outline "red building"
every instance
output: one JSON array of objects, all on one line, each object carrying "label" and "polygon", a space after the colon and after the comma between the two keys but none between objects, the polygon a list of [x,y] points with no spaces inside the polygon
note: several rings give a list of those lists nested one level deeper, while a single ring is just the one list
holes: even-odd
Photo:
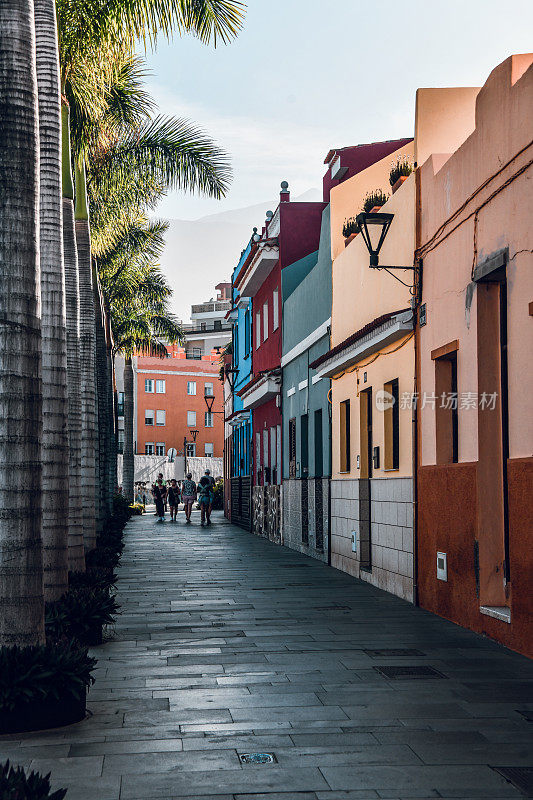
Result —
[{"label": "red building", "polygon": [[[143,454],[165,455],[170,447],[175,447],[179,454],[183,449],[184,438],[189,441],[187,456],[206,456],[223,457],[224,416],[220,413],[223,408],[222,386],[219,379],[220,361],[216,350],[199,358],[189,358],[183,347],[170,345],[167,358],[138,356],[134,362],[135,381],[134,385],[136,414],[135,425],[135,453]],[[206,395],[215,399],[209,413],[205,399]],[[191,430],[198,430],[196,442],[192,442]]]},{"label": "red building", "polygon": [[279,538],[279,488],[282,478],[282,460],[281,437],[282,425],[280,387],[281,383],[282,319],[281,276],[283,268],[318,250],[322,212],[326,204],[321,202],[291,202],[287,183],[283,181],[279,205],[274,214],[268,212],[262,235],[258,234],[249,254],[234,281],[234,287],[240,292],[240,298],[252,298],[252,373],[250,382],[238,392],[245,410],[252,410],[253,424],[252,473],[253,529],[274,539]]}]

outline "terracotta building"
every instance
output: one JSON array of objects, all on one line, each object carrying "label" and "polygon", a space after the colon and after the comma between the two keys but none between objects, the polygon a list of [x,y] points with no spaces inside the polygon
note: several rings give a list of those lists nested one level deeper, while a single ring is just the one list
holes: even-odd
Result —
[{"label": "terracotta building", "polygon": [[[135,453],[164,456],[172,446],[181,454],[187,439],[187,456],[223,457],[224,433],[223,413],[223,400],[222,384],[219,379],[220,357],[214,349],[210,355],[190,358],[183,347],[169,345],[167,359],[139,356],[134,359],[134,396],[135,418],[134,433]],[[207,411],[206,396],[214,398],[211,412]],[[191,434],[192,429],[198,431],[195,443]]]},{"label": "terracotta building", "polygon": [[533,275],[532,178],[533,54],[512,56],[496,68],[471,103],[472,132],[460,147],[419,156],[421,218],[418,244],[423,273],[423,290],[419,332],[418,395],[419,402],[418,497],[418,584],[420,605],[457,623],[486,634],[523,653],[533,655],[533,594],[530,587],[533,570]]}]

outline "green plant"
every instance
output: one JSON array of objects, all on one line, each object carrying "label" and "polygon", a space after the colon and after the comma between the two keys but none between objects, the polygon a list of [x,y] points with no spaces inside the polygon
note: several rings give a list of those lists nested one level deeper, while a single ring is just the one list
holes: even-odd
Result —
[{"label": "green plant", "polygon": [[24,648],[14,647],[0,647],[0,714],[14,710],[22,705],[31,706],[39,701],[64,699],[69,694],[74,700],[84,696],[86,689],[95,681],[91,674],[96,665],[96,660],[88,656],[86,649],[80,647],[77,642],[56,641],[44,645]]},{"label": "green plant", "polygon": [[367,193],[363,205],[363,211],[367,213],[370,212],[372,208],[378,206],[380,207],[386,203],[390,195],[385,194],[380,188],[371,192]]},{"label": "green plant", "polygon": [[142,515],[144,510],[142,504],[136,503],[134,503],[129,506],[132,512],[132,516],[138,515]]},{"label": "green plant", "polygon": [[350,217],[345,220],[342,231],[344,237],[347,238],[351,235],[355,233],[360,233],[360,227],[356,221],[356,217]]},{"label": "green plant", "polygon": [[120,554],[114,548],[104,547],[98,547],[86,554],[86,567],[89,569],[96,569],[112,573],[120,561]]},{"label": "green plant", "polygon": [[40,773],[32,771],[27,775],[22,767],[11,766],[9,760],[0,766],[0,800],[62,800],[67,793],[67,789],[60,789],[52,793],[49,780],[50,773],[43,777]]},{"label": "green plant", "polygon": [[212,507],[215,510],[219,510],[223,509],[224,505],[224,480],[219,480],[215,483],[214,490],[214,497]]},{"label": "green plant", "polygon": [[119,607],[114,596],[110,594],[108,589],[100,588],[79,587],[68,591],[60,600],[47,605],[45,616],[45,626],[47,637],[59,638],[63,636],[77,640],[82,643],[89,644],[104,625],[112,624]]},{"label": "green plant", "polygon": [[75,589],[83,587],[108,589],[116,585],[117,579],[117,575],[102,568],[91,568],[83,572],[69,572],[68,583],[70,589]]},{"label": "green plant", "polygon": [[392,187],[401,176],[409,176],[413,170],[413,166],[408,157],[406,156],[400,156],[394,163],[393,161],[389,176],[389,182]]}]

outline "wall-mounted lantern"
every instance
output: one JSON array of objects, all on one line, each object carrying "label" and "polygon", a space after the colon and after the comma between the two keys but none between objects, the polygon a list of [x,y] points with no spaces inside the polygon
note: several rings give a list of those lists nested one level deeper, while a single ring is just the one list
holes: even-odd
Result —
[{"label": "wall-mounted lantern", "polygon": [[391,269],[414,269],[414,266],[379,266],[379,253],[386,237],[395,214],[378,212],[361,212],[356,216],[356,221],[360,228],[361,234],[370,255],[370,267],[374,268],[390,270]]}]

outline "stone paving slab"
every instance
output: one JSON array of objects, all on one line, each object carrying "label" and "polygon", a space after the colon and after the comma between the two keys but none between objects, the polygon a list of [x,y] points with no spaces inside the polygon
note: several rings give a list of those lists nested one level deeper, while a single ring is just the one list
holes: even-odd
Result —
[{"label": "stone paving slab", "polygon": [[[68,787],[67,800],[347,800],[446,798],[497,800],[523,796],[489,766],[533,766],[533,663],[489,641],[318,562],[231,526],[218,514],[211,529],[200,529],[196,513],[187,527],[180,512],[177,525],[156,525],[152,514],[129,522],[118,584],[122,613],[102,646],[93,650],[98,659],[97,680],[87,702],[93,716],[67,728],[0,738],[0,757],[52,774],[53,788]],[[445,680],[394,681],[375,671],[375,665],[431,665],[445,675]],[[239,756],[255,752],[273,753],[272,764],[242,764]],[[372,653],[383,648],[413,648],[420,653],[406,657]]]}]

